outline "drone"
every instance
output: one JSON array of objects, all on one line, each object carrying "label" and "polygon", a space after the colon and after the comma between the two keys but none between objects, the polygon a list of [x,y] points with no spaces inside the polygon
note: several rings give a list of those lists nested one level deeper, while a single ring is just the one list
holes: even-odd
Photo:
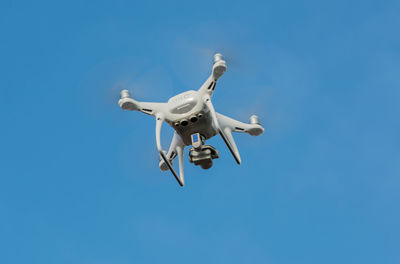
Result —
[{"label": "drone", "polygon": [[[231,132],[238,132],[247,133],[253,136],[257,136],[262,134],[264,130],[260,123],[258,116],[254,115],[250,116],[250,123],[244,123],[231,118],[216,112],[211,101],[212,96],[218,80],[225,72],[227,68],[225,58],[219,53],[215,54],[211,74],[202,86],[197,91],[191,90],[181,93],[169,99],[167,103],[151,102],[140,102],[132,99],[129,90],[121,90],[121,98],[118,102],[119,106],[124,110],[133,111],[138,111],[156,117],[156,144],[160,157],[159,166],[162,172],[170,170],[180,186],[184,187],[184,175],[183,160],[184,150],[186,146],[192,146],[189,151],[189,161],[206,169],[212,168],[213,160],[219,158],[219,153],[212,145],[205,145],[205,141],[219,134],[231,153],[237,164],[241,165],[241,158],[236,144]],[[168,152],[162,149],[161,140],[161,134],[162,126],[164,122],[168,123],[175,131]],[[173,160],[178,156],[179,166],[179,176],[173,166]]]}]

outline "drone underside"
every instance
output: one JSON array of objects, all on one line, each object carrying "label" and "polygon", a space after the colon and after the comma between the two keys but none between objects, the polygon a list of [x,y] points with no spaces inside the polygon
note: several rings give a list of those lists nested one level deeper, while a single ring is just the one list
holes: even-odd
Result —
[{"label": "drone underside", "polygon": [[[121,98],[118,103],[123,110],[139,111],[156,117],[156,141],[161,160],[159,166],[162,171],[170,170],[180,185],[184,186],[183,159],[183,153],[186,146],[193,145],[189,152],[189,160],[196,165],[200,165],[203,169],[207,169],[211,167],[214,159],[219,157],[219,153],[214,147],[204,144],[206,140],[218,134],[221,136],[237,163],[240,164],[241,160],[238,149],[232,135],[232,132],[244,132],[254,136],[260,135],[264,132],[264,128],[259,123],[258,117],[254,115],[250,117],[250,124],[244,123],[225,116],[216,112],[212,104],[211,100],[217,81],[223,74],[226,70],[226,63],[221,54],[214,54],[214,62],[211,75],[201,87],[198,91],[188,91],[177,95],[169,99],[167,103],[139,102],[131,98],[130,93],[126,90],[121,91]],[[168,123],[175,131],[168,153],[162,149],[160,137],[161,133],[161,128],[164,121]],[[172,165],[173,160],[178,156],[179,162],[179,177]]]}]

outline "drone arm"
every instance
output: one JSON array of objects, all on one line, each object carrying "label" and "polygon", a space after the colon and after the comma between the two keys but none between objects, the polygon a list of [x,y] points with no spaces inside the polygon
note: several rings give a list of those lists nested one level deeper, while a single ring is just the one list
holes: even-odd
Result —
[{"label": "drone arm", "polygon": [[244,123],[228,117],[218,113],[216,113],[217,117],[219,121],[220,125],[226,128],[230,128],[228,129],[233,132],[238,132],[247,133],[253,136],[257,136],[260,135],[264,132],[264,128],[258,123],[258,117],[253,115],[250,119],[251,124]]},{"label": "drone arm", "polygon": [[183,161],[182,152],[183,154],[182,148],[177,148],[178,155],[181,156],[179,157],[180,165],[180,176],[177,174],[169,160],[167,158],[162,148],[161,143],[161,131],[162,125],[164,121],[164,117],[160,114],[156,114],[156,140],[157,148],[162,159],[164,161],[168,168],[172,173],[176,180],[178,181],[179,185],[183,187],[184,183],[183,166]]},{"label": "drone arm", "polygon": [[166,103],[162,103],[144,102],[138,102],[139,110],[140,111],[146,114],[150,115],[155,116],[159,113],[164,112],[167,107],[167,105]]},{"label": "drone arm", "polygon": [[214,63],[213,65],[211,74],[204,84],[203,84],[199,90],[199,92],[203,94],[207,94],[211,96],[213,92],[216,85],[217,80],[225,73],[227,66],[226,68],[226,63],[224,59],[221,54],[215,54],[214,57]]},{"label": "drone arm", "polygon": [[211,95],[212,94],[214,89],[216,85],[217,79],[216,80],[212,73],[198,91],[202,94],[207,94]]},{"label": "drone arm", "polygon": [[144,102],[140,102],[135,100],[131,98],[129,91],[125,90],[121,90],[121,98],[118,102],[119,106],[124,110],[133,111],[139,111],[149,115],[156,116],[156,114],[162,112],[165,108],[166,110],[166,104],[164,103]]},{"label": "drone arm", "polygon": [[220,126],[220,124],[217,115],[214,108],[208,95],[203,99],[205,99],[205,103],[209,110],[213,121],[214,126],[217,131],[220,135],[230,151],[235,160],[237,164],[241,165],[241,160],[239,151],[232,135],[232,130],[229,126],[225,126],[223,122]]}]

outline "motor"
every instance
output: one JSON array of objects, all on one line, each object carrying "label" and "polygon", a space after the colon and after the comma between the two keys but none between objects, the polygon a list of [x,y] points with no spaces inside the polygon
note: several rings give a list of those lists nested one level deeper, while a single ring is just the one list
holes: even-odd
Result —
[{"label": "motor", "polygon": [[214,79],[218,79],[223,75],[227,68],[226,63],[222,54],[218,53],[214,55],[213,72],[213,76],[216,78]]}]

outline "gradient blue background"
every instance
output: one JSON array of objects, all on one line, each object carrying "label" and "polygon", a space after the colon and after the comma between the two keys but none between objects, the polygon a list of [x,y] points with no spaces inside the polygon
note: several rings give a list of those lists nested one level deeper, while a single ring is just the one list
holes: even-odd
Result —
[{"label": "gradient blue background", "polygon": [[[0,263],[316,263],[400,263],[399,193],[400,159],[399,145],[400,85],[400,5],[398,1],[246,1],[239,2],[189,1],[108,1],[64,1],[2,1],[0,5],[0,72],[1,79],[0,112],[1,119],[0,164]],[[217,111],[244,121],[257,112],[268,130],[262,137],[236,136],[243,160],[242,166],[237,166],[219,137],[209,141],[220,150],[221,157],[211,170],[204,171],[185,162],[187,186],[180,188],[170,174],[159,172],[154,137],[154,118],[135,112],[124,112],[115,104],[119,89],[127,87],[138,100],[161,101],[186,90],[197,89],[209,75],[213,51],[223,52],[228,62],[228,70],[219,82],[214,95],[214,104]],[[164,127],[163,145],[167,148],[172,131]]]}]

